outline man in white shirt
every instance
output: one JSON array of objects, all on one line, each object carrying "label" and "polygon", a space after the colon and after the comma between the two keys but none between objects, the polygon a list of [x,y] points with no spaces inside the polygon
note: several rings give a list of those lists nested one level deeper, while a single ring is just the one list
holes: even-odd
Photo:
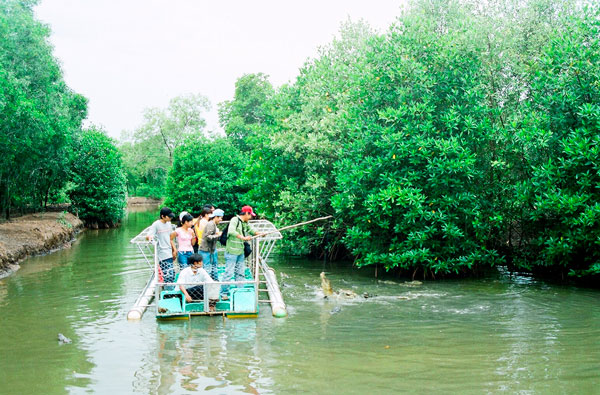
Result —
[{"label": "man in white shirt", "polygon": [[[186,302],[190,303],[194,300],[202,300],[204,297],[204,286],[206,289],[209,300],[209,311],[215,311],[215,305],[218,300],[219,287],[208,283],[213,283],[215,282],[203,268],[202,256],[198,254],[193,254],[188,257],[188,266],[180,272],[177,282],[181,291],[184,295]],[[207,283],[205,286],[202,285],[194,285],[195,284]]]},{"label": "man in white shirt", "polygon": [[169,207],[163,207],[160,211],[160,219],[155,221],[151,226],[146,236],[147,240],[151,240],[156,239],[157,245],[156,245],[159,264],[163,277],[163,281],[166,283],[173,283],[175,276],[173,261],[177,256],[177,250],[174,243],[170,238],[173,228],[171,221],[175,215]]}]

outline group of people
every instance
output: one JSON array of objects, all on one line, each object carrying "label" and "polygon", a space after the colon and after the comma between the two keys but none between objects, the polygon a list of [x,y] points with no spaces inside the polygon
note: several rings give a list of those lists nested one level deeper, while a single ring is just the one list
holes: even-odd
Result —
[{"label": "group of people", "polygon": [[[177,283],[187,302],[204,298],[203,286],[192,284],[218,282],[218,261],[217,244],[223,233],[217,228],[226,213],[207,203],[196,218],[186,211],[181,212],[179,216],[179,226],[174,231],[171,223],[175,216],[172,210],[167,207],[161,208],[159,218],[151,226],[146,236],[148,240],[156,240],[156,244],[159,266],[165,283],[175,283],[175,271],[174,260],[179,264],[180,272]],[[243,206],[238,214],[233,217],[228,225],[225,249],[225,271],[222,282],[241,281],[245,280],[245,267],[244,242],[252,240],[252,236],[261,236],[251,229],[247,221],[256,216],[251,206]],[[214,311],[214,306],[219,297],[219,287],[207,288],[210,310]],[[228,300],[230,284],[225,284],[220,288],[221,299]]]}]

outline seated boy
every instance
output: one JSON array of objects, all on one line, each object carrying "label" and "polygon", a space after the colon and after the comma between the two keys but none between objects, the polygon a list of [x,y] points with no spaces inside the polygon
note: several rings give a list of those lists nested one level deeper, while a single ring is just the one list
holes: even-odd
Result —
[{"label": "seated boy", "polygon": [[[210,276],[203,268],[202,256],[198,254],[193,254],[188,257],[188,266],[180,272],[177,282],[178,283],[181,291],[185,295],[186,302],[190,303],[194,300],[200,300],[204,298],[204,287],[206,287],[209,300],[209,311],[215,311],[215,306],[218,299],[219,287],[208,283],[214,283],[214,280]],[[192,284],[207,283],[205,286]]]}]

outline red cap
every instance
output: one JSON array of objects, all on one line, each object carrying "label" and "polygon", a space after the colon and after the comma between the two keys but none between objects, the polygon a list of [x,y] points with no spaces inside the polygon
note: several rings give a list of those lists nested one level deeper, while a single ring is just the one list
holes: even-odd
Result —
[{"label": "red cap", "polygon": [[250,213],[253,217],[257,215],[253,212],[253,211],[252,207],[247,205],[241,208],[241,212],[244,213]]}]

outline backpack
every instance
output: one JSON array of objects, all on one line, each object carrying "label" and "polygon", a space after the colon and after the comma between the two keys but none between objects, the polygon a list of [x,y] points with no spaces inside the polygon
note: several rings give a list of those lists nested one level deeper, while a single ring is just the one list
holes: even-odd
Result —
[{"label": "backpack", "polygon": [[[219,238],[219,242],[224,246],[226,246],[227,242],[228,235],[229,223],[222,232],[222,234]],[[240,222],[239,218],[238,217],[238,222],[236,226],[236,230]],[[233,221],[234,218],[237,218],[237,216],[235,217],[233,217],[231,221]]]},{"label": "backpack", "polygon": [[228,236],[228,232],[229,224],[223,229],[221,236],[219,238],[219,242],[222,244],[220,245],[226,246]]},{"label": "backpack", "polygon": [[[222,232],[222,234],[219,238],[219,243],[220,241],[221,245],[226,246],[228,237],[228,235],[229,223]],[[235,216],[234,216],[231,221],[233,221],[234,218],[238,218]],[[238,220],[238,226],[239,224],[239,218]],[[237,229],[237,224],[236,227]]]}]

